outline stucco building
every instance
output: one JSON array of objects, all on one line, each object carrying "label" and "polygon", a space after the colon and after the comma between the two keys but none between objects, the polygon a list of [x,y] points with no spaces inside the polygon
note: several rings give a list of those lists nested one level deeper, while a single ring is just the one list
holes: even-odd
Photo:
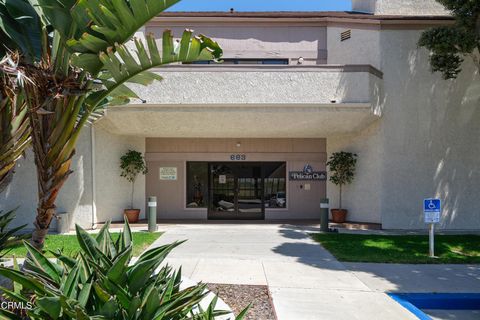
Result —
[{"label": "stucco building", "polygon": [[[348,221],[380,223],[387,229],[423,229],[422,198],[439,197],[444,203],[440,229],[480,229],[480,215],[478,193],[480,186],[480,95],[478,70],[468,61],[456,81],[444,81],[440,74],[431,74],[427,51],[416,46],[422,29],[454,22],[434,0],[411,1],[387,0],[353,1],[353,12],[206,12],[168,12],[156,18],[136,35],[141,37],[150,32],[160,36],[164,28],[171,28],[177,36],[187,27],[211,36],[224,48],[224,64],[204,63],[173,65],[157,70],[165,79],[148,87],[134,88],[145,101],[126,106],[110,108],[102,119],[84,130],[73,165],[74,172],[63,189],[57,204],[58,210],[73,213],[73,221],[87,227],[109,220],[121,220],[124,208],[129,204],[130,184],[120,176],[119,159],[129,148],[145,153],[150,173],[136,181],[135,203],[144,216],[147,196],[158,196],[158,219],[319,219],[319,200],[328,196],[334,208],[338,200],[338,188],[324,180],[325,162],[332,152],[344,150],[357,153],[359,158],[354,182],[344,189],[344,207],[349,210]],[[18,214],[22,222],[33,221],[36,201],[36,180],[32,154],[28,153],[26,159],[19,162],[14,181],[0,197],[0,210],[20,206]],[[305,170],[312,175],[307,180],[301,180]]]}]

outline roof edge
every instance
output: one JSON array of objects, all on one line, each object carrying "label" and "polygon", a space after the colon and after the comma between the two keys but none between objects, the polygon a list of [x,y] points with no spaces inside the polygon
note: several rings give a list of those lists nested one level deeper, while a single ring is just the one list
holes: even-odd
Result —
[{"label": "roof edge", "polygon": [[285,18],[294,19],[317,18],[342,18],[368,20],[413,20],[417,21],[422,20],[453,20],[453,17],[446,15],[377,15],[355,11],[274,11],[244,12],[197,11],[173,11],[169,12],[164,12],[158,15],[158,17],[181,18],[232,18],[255,18],[280,19]]}]

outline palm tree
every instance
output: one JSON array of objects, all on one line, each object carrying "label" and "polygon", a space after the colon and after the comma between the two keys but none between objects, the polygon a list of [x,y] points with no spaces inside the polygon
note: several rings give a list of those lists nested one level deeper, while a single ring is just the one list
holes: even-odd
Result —
[{"label": "palm tree", "polygon": [[25,80],[16,68],[18,59],[18,55],[14,56],[9,55],[4,57],[0,62],[0,193],[2,193],[11,181],[13,177],[16,161],[23,155],[25,150],[29,145],[31,140],[30,135],[30,127],[28,123],[27,110],[23,97],[18,88],[18,83]]},{"label": "palm tree", "polygon": [[150,33],[144,40],[134,39],[135,51],[129,49],[127,43],[146,22],[179,1],[173,0],[0,0],[0,16],[1,42],[6,46],[6,52],[20,52],[20,60],[15,68],[29,80],[21,82],[20,90],[24,97],[27,108],[37,174],[38,190],[38,202],[32,242],[35,247],[41,248],[55,212],[55,202],[61,188],[72,172],[70,168],[77,140],[82,129],[92,118],[99,117],[108,105],[126,103],[138,97],[125,83],[147,85],[162,78],[149,70],[172,62],[219,59],[223,52],[216,42],[202,35],[193,36],[192,30],[185,30],[179,41],[175,41],[170,30],[164,30],[161,51],[157,46],[156,39]]}]

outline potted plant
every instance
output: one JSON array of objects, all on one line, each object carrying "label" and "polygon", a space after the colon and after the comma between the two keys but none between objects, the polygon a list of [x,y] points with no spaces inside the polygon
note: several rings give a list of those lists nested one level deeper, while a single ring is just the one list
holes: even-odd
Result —
[{"label": "potted plant", "polygon": [[342,223],[346,221],[348,210],[342,208],[342,185],[348,184],[352,182],[354,178],[355,170],[357,159],[357,154],[342,151],[333,153],[326,164],[329,168],[331,172],[329,180],[334,184],[339,186],[339,209],[331,209],[332,217],[333,222],[338,223]]},{"label": "potted plant", "polygon": [[126,178],[131,184],[131,198],[130,207],[124,210],[124,213],[127,218],[129,223],[134,223],[138,221],[139,215],[141,210],[133,208],[134,189],[135,183],[137,177],[140,173],[145,175],[148,171],[143,155],[139,152],[130,149],[127,153],[120,158],[121,177]]}]

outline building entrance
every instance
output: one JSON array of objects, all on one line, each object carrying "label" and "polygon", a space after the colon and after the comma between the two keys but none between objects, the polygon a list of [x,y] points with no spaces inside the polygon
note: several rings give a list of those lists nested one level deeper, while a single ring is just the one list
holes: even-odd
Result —
[{"label": "building entrance", "polygon": [[[272,200],[280,206],[285,204],[285,163],[252,163],[248,162],[236,163],[227,162],[229,163],[209,163],[209,194],[208,219],[254,220],[263,220],[265,217],[265,207],[270,207]],[[278,186],[274,196],[272,196],[271,183],[273,178]],[[282,181],[279,180],[276,176],[280,176]],[[281,170],[281,174],[274,172]]]}]

